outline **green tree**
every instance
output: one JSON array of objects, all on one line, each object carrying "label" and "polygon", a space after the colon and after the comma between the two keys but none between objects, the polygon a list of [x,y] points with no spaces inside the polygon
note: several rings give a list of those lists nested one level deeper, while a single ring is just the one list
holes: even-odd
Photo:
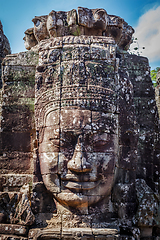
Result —
[{"label": "green tree", "polygon": [[160,67],[156,67],[158,68],[151,70],[151,77],[154,87],[155,87],[157,83],[156,84],[156,79],[157,73],[160,68]]}]

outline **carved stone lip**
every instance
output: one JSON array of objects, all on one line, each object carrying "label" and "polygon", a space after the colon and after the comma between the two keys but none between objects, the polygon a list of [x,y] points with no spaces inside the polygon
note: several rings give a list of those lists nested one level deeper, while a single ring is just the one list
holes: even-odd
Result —
[{"label": "carved stone lip", "polygon": [[99,180],[96,175],[92,176],[94,175],[90,176],[89,174],[86,173],[84,174],[78,174],[74,175],[76,174],[69,174],[71,173],[67,174],[66,175],[61,177],[62,182],[63,181],[76,182],[97,182]]},{"label": "carved stone lip", "polygon": [[99,181],[91,182],[80,182],[66,181],[62,181],[62,183],[64,186],[65,187],[72,190],[89,190],[94,188],[98,186],[97,185],[100,183],[100,179]]}]

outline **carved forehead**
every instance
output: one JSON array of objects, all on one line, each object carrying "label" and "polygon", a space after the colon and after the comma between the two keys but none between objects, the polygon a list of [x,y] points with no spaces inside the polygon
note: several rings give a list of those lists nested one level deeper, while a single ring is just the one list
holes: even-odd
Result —
[{"label": "carved forehead", "polygon": [[69,130],[76,130],[84,128],[84,130],[89,131],[87,130],[94,131],[103,130],[107,132],[114,133],[112,132],[116,133],[118,125],[118,115],[114,114],[107,113],[95,111],[78,109],[64,109],[60,110],[56,110],[49,113],[46,118],[46,126],[50,127],[51,126],[56,126],[59,128]]},{"label": "carved forehead", "polygon": [[98,130],[97,128],[99,128],[99,130],[103,130],[105,131],[105,132],[118,134],[118,124],[119,126],[118,118],[118,114],[114,114],[95,111],[92,111],[92,127],[94,131]]},{"label": "carved forehead", "polygon": [[80,128],[84,128],[86,125],[91,123],[91,111],[89,110],[71,109],[66,109],[61,111],[60,122],[60,127],[66,129]]},{"label": "carved forehead", "polygon": [[48,126],[54,126],[59,125],[60,119],[60,110],[53,110],[55,111],[50,111],[47,115],[45,121],[46,119],[45,125]]},{"label": "carved forehead", "polygon": [[86,124],[91,122],[91,111],[89,110],[71,109],[62,109],[61,111],[59,110],[52,111],[47,114],[46,119],[46,126],[53,126],[60,125],[60,127],[70,128],[74,128],[76,126],[82,126],[86,125]]}]

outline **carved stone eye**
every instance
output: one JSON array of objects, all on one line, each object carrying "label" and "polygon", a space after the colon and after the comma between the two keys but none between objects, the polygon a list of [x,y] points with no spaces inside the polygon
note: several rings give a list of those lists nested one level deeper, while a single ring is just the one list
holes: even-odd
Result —
[{"label": "carved stone eye", "polygon": [[77,139],[75,135],[71,133],[66,133],[62,136],[61,141],[61,146],[65,148],[65,147],[67,148],[70,147],[68,148],[73,147],[76,145],[77,141]]}]

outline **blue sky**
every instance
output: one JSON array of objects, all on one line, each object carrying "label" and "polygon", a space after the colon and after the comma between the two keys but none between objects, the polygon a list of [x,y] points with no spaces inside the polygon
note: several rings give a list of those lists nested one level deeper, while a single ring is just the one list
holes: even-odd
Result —
[{"label": "blue sky", "polygon": [[[70,10],[74,8],[76,9],[80,6],[90,8],[104,8],[107,12],[109,14],[117,15],[123,18],[130,25],[136,30],[135,37],[138,37],[138,42],[140,51],[143,46],[145,46],[145,50],[142,51],[142,55],[149,57],[150,64],[152,69],[156,67],[160,67],[160,0],[94,0],[28,0],[0,0],[0,19],[2,22],[5,34],[9,40],[13,54],[21,51],[25,51],[23,40],[25,30],[33,26],[32,19],[35,16],[44,15],[48,15],[51,10],[60,10],[65,11]],[[133,51],[134,44],[131,50]]]}]

